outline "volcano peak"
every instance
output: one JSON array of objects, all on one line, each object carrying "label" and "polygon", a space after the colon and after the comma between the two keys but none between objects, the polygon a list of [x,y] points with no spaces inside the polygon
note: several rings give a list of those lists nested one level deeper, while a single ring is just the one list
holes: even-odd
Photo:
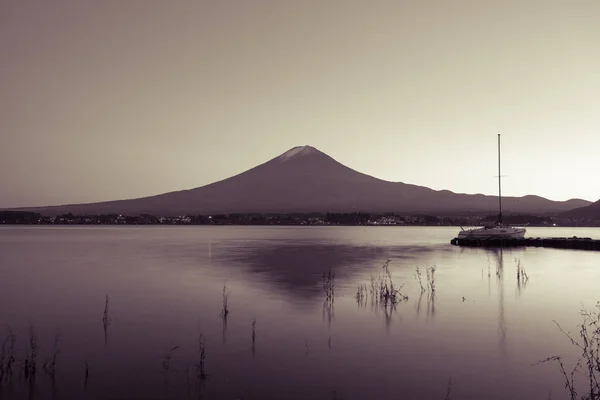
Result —
[{"label": "volcano peak", "polygon": [[320,154],[320,151],[314,147],[307,145],[302,146],[296,146],[282,154],[277,158],[282,161],[287,161],[292,159],[306,156],[316,154]]}]

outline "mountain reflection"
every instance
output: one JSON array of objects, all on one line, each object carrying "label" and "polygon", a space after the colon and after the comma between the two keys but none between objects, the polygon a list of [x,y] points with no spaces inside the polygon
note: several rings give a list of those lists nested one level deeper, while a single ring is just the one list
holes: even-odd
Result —
[{"label": "mountain reflection", "polygon": [[429,246],[354,246],[349,244],[329,243],[310,241],[291,242],[285,241],[250,241],[229,247],[223,251],[215,252],[213,243],[212,257],[228,267],[241,267],[242,271],[255,275],[260,282],[269,285],[269,289],[297,300],[312,301],[319,300],[323,297],[322,275],[330,270],[335,274],[336,289],[355,289],[358,284],[367,283],[358,280],[358,275],[363,275],[371,270],[379,272],[381,265],[388,259],[395,261],[394,265],[398,266],[398,261],[409,264],[411,269],[417,262],[434,256],[439,259],[443,253],[438,248]]}]

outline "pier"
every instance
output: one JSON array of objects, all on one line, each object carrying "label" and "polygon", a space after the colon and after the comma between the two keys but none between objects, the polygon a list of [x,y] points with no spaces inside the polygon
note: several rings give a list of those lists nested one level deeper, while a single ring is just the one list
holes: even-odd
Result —
[{"label": "pier", "polygon": [[464,239],[454,238],[449,242],[453,245],[471,247],[542,247],[568,249],[591,250],[600,251],[600,240],[588,238],[582,238],[574,236],[569,238],[565,237],[545,238],[500,239]]}]

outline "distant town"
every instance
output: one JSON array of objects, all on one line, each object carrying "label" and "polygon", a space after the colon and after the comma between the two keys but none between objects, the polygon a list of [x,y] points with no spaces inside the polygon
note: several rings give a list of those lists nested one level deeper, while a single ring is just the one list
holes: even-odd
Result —
[{"label": "distant town", "polygon": [[[0,224],[11,225],[304,225],[313,226],[317,225],[336,226],[477,226],[494,222],[497,215],[457,216],[410,215],[402,215],[395,213],[324,213],[302,214],[229,214],[207,215],[158,216],[143,214],[134,216],[114,214],[102,215],[74,215],[70,213],[56,216],[44,216],[38,213],[18,211],[0,211]],[[513,225],[545,226],[594,227],[600,227],[600,221],[552,216],[514,215],[507,215],[503,218],[505,223]]]}]

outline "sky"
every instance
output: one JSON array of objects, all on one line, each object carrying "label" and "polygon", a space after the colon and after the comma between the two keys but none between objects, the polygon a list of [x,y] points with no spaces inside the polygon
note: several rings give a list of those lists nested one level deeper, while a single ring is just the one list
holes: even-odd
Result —
[{"label": "sky", "polygon": [[0,0],[0,207],[49,205],[133,198],[202,186],[244,171],[299,145],[311,145],[352,168],[375,177],[463,193],[497,194],[497,134],[502,134],[503,196],[535,194],[555,200],[579,199],[599,200],[600,142],[600,2],[596,0],[413,1],[297,0],[200,1],[128,0],[84,1]]}]

